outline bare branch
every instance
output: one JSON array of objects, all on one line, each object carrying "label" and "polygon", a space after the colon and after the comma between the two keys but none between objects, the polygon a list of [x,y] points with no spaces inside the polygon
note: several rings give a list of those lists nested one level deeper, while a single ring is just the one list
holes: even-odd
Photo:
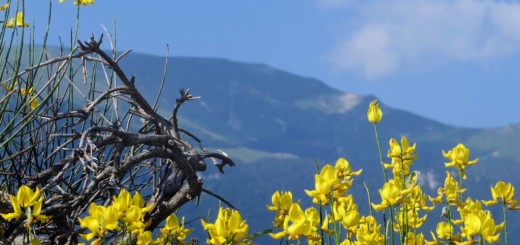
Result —
[{"label": "bare branch", "polygon": [[[203,188],[203,180],[196,173],[208,170],[204,160],[208,158],[218,161],[215,165],[222,174],[226,165],[235,166],[234,162],[223,152],[209,152],[204,150],[201,140],[194,134],[179,127],[178,116],[179,109],[185,102],[200,98],[190,94],[190,89],[182,89],[169,119],[163,117],[152,107],[135,86],[136,78],[127,76],[119,65],[119,61],[131,51],[124,52],[118,58],[112,58],[100,48],[103,36],[97,40],[91,37],[88,42],[78,42],[79,52],[75,50],[70,55],[49,59],[15,74],[20,81],[28,79],[28,75],[46,77],[42,87],[33,94],[44,101],[37,111],[29,110],[27,98],[20,104],[25,107],[4,110],[14,121],[9,126],[13,130],[5,130],[6,135],[0,135],[1,140],[9,139],[0,153],[0,174],[11,191],[24,184],[32,188],[39,187],[46,197],[42,212],[56,218],[49,224],[35,225],[33,232],[62,241],[77,241],[78,234],[84,230],[77,230],[77,218],[83,216],[90,203],[108,204],[120,189],[154,192],[147,198],[148,203],[154,204],[154,208],[146,217],[150,223],[147,229],[152,230],[173,212],[203,192],[215,197],[232,207],[223,197]],[[108,86],[99,91],[87,76],[96,72],[86,73],[97,64],[103,69],[110,68],[116,75],[112,78],[105,74]],[[2,239],[12,240],[24,232],[24,219],[20,219],[6,224]],[[12,100],[21,98],[18,91],[13,90],[0,103],[7,103]],[[0,202],[0,209],[12,209],[9,204]],[[196,148],[190,144],[194,139],[198,144]],[[82,62],[71,62],[79,58]],[[10,78],[1,84],[14,80]],[[87,91],[82,91],[84,85]],[[82,79],[83,84],[77,82]]]}]

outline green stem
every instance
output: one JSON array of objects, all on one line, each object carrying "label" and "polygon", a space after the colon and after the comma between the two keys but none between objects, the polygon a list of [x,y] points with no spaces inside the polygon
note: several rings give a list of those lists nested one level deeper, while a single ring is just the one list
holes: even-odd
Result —
[{"label": "green stem", "polygon": [[386,211],[387,210],[383,211],[383,230],[384,228],[383,233],[385,234],[384,237],[384,243],[385,245],[388,244],[388,227],[387,227],[388,225],[386,217]]},{"label": "green stem", "polygon": [[335,242],[337,244],[341,243],[340,242],[340,235],[339,231],[340,227],[337,221],[336,220],[334,213],[334,209],[333,205],[334,201],[333,199],[332,192],[329,197],[329,204],[331,212],[331,216],[334,222],[333,223],[334,234]]},{"label": "green stem", "polygon": [[368,202],[369,212],[370,216],[373,216],[373,209],[371,205],[371,197],[370,192],[366,183],[365,181],[364,183],[363,183],[367,193],[368,198]]},{"label": "green stem", "polygon": [[375,122],[374,124],[374,128],[376,140],[379,154],[380,162],[382,168],[385,181],[386,182],[388,181],[387,174],[386,176],[386,171],[384,167],[383,157],[381,148],[380,143],[377,127]]},{"label": "green stem", "polygon": [[[407,203],[405,202],[402,207],[402,221],[403,225],[398,222],[399,227],[399,231],[401,235],[401,243],[404,244],[407,236],[408,222],[407,216],[408,214]],[[401,171],[402,185],[402,189],[403,191],[408,187],[406,181],[405,170],[404,166],[405,162],[403,155],[403,151],[402,149],[399,158],[400,156]],[[410,179],[414,177],[409,176],[411,177]],[[397,210],[396,213],[397,215]]]},{"label": "green stem", "polygon": [[394,224],[393,219],[393,206],[390,206],[390,226],[389,231],[390,229],[390,234],[392,245],[394,244],[394,235],[393,228]]},{"label": "green stem", "polygon": [[507,226],[506,209],[506,205],[507,204],[503,203],[502,207],[504,222],[504,228],[505,240],[505,244],[508,245],[508,233]]},{"label": "green stem", "polygon": [[[386,176],[386,171],[384,167],[383,156],[380,143],[378,131],[376,123],[374,123],[374,129],[376,141],[378,149],[379,157],[380,161],[380,165],[381,165],[385,181],[386,182],[388,181],[387,174]],[[386,212],[384,212],[383,215],[384,222],[386,223]],[[385,234],[385,244],[387,244],[387,237]],[[386,234],[386,224],[385,227],[384,233]],[[392,241],[393,239],[393,231],[392,233]],[[391,212],[390,210],[391,214],[390,216],[392,216],[392,210]],[[389,218],[392,219],[392,217]]]},{"label": "green stem", "polygon": [[[320,222],[320,226],[323,225],[323,209],[322,204],[320,199],[318,207],[319,205]],[[316,157],[314,156],[313,156],[315,163],[316,169],[316,173],[319,173],[319,163]],[[324,245],[324,233],[322,229],[320,232],[321,238],[321,244]],[[327,215],[326,212],[325,215]],[[330,240],[329,242],[330,245]],[[330,239],[330,235],[329,238]]]},{"label": "green stem", "polygon": [[32,225],[31,223],[33,218],[34,218],[32,214],[32,207],[27,207],[27,209],[25,211],[27,226],[27,228],[28,236],[27,236],[29,244],[31,243],[32,237]]}]

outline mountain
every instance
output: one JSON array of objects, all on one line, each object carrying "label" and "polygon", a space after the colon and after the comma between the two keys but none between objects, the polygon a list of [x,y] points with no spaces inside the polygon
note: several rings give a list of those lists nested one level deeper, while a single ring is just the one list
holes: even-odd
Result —
[{"label": "mountain", "polygon": [[[200,137],[206,147],[220,149],[228,153],[237,163],[236,167],[227,169],[223,176],[213,169],[203,174],[206,188],[224,197],[236,206],[248,221],[253,232],[269,227],[273,214],[266,211],[265,204],[270,203],[272,193],[276,190],[290,190],[305,205],[311,205],[303,190],[312,188],[317,164],[333,163],[339,157],[347,157],[355,170],[363,168],[363,174],[355,180],[353,191],[358,203],[365,203],[367,197],[362,183],[367,182],[373,200],[379,201],[377,189],[382,186],[383,181],[373,127],[366,119],[366,112],[369,102],[376,97],[368,95],[359,95],[334,89],[319,80],[298,76],[266,65],[235,62],[223,59],[175,57],[169,59],[169,65],[160,105],[160,113],[170,115],[179,88],[189,88],[194,95],[201,96],[200,100],[190,103],[181,109],[180,125]],[[516,186],[520,186],[520,182],[516,175],[520,169],[520,125],[512,125],[501,128],[481,129],[455,127],[388,106],[382,100],[381,105],[384,115],[382,122],[378,124],[383,154],[388,150],[388,142],[391,137],[398,139],[404,135],[417,144],[419,158],[412,168],[421,171],[426,193],[436,195],[438,186],[443,184],[445,174],[443,150],[447,151],[460,142],[471,149],[471,159],[479,157],[478,165],[468,167],[468,178],[465,186],[471,196],[487,200],[491,198],[489,188],[499,180],[511,182]],[[141,54],[127,55],[122,62],[123,67],[137,78],[136,82],[143,90],[144,95],[151,100],[155,99],[163,74],[165,59]],[[215,215],[219,201],[206,195],[202,200],[200,209],[189,208],[185,215],[207,217],[208,206]],[[437,208],[429,216],[439,220],[441,209]]]},{"label": "mountain", "polygon": [[[308,207],[312,204],[303,189],[314,189],[314,175],[318,166],[334,162],[339,157],[347,157],[354,170],[363,169],[362,175],[355,178],[352,192],[363,214],[368,214],[367,195],[363,183],[367,183],[373,202],[379,202],[378,190],[384,182],[381,170],[373,125],[367,122],[366,113],[369,102],[377,97],[370,95],[360,95],[334,89],[316,79],[295,75],[266,65],[237,62],[223,59],[183,57],[169,57],[164,87],[159,100],[159,114],[170,116],[180,88],[189,88],[193,95],[200,96],[199,100],[187,103],[181,108],[179,124],[201,139],[204,147],[223,150],[238,164],[234,168],[226,168],[223,175],[211,167],[202,174],[205,188],[225,198],[237,207],[250,226],[251,233],[270,227],[274,214],[266,210],[265,205],[271,203],[271,194],[277,190],[293,191],[294,200],[301,200],[302,207]],[[436,195],[438,186],[443,184],[445,173],[443,151],[448,151],[460,142],[471,149],[471,159],[480,158],[478,164],[468,168],[468,179],[464,182],[470,196],[487,200],[491,199],[489,188],[499,180],[510,182],[520,187],[520,178],[516,177],[520,169],[520,124],[488,129],[464,128],[451,126],[385,105],[384,101],[379,101],[384,114],[382,122],[378,124],[379,136],[385,161],[389,139],[407,136],[412,143],[416,142],[419,157],[411,168],[420,171],[423,188],[428,195]],[[155,100],[160,89],[165,67],[166,58],[135,53],[130,53],[119,62],[127,74],[136,76],[136,86],[151,103]],[[210,215],[214,219],[220,201],[208,195],[202,195],[199,206],[188,204],[180,211],[189,220]],[[437,207],[428,217],[434,220],[440,220],[441,208]],[[188,226],[194,226],[198,232],[197,237],[205,237],[197,220]],[[104,79],[98,79],[97,90],[107,88]],[[520,215],[509,212],[509,220],[520,220]],[[520,221],[510,225],[510,230],[520,230]],[[59,49],[49,47],[47,51],[57,57]],[[264,237],[259,244],[273,243],[269,237]],[[520,234],[510,233],[511,240],[520,239]],[[430,220],[428,230],[434,229],[435,224]],[[496,220],[501,221],[500,212],[495,212]],[[452,110],[463,110],[463,108],[445,108]],[[75,84],[79,87],[88,85]]]}]

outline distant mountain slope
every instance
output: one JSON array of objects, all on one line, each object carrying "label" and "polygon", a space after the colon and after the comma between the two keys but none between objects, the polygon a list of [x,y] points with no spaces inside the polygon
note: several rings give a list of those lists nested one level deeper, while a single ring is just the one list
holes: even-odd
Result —
[{"label": "distant mountain slope", "polygon": [[[262,204],[270,202],[270,197],[274,190],[293,190],[296,197],[309,204],[302,189],[312,189],[316,158],[320,165],[334,162],[337,157],[346,157],[356,169],[364,169],[363,175],[356,179],[354,190],[362,203],[367,199],[361,183],[367,182],[374,199],[379,200],[376,189],[382,186],[382,178],[372,124],[366,121],[367,106],[375,97],[338,91],[315,79],[297,76],[265,65],[243,63],[220,59],[175,57],[170,59],[164,92],[161,101],[161,113],[169,114],[180,87],[188,88],[202,99],[181,109],[181,125],[201,137],[207,146],[220,148],[231,154],[238,164],[221,177],[215,173],[205,173],[206,187],[222,195],[235,204],[249,220],[255,231],[269,226],[272,218]],[[383,120],[378,126],[385,160],[388,147],[388,140],[406,135],[413,142],[417,142],[419,158],[413,168],[421,171],[426,191],[432,195],[436,194],[437,187],[443,184],[445,176],[443,150],[447,151],[462,141],[472,150],[470,158],[480,158],[479,164],[468,169],[469,175],[467,182],[468,193],[482,199],[490,199],[489,187],[499,179],[512,182],[519,187],[520,182],[516,175],[520,169],[520,125],[494,129],[470,129],[450,126],[399,109],[387,107],[382,100]],[[124,59],[123,66],[137,77],[137,83],[149,99],[155,97],[161,80],[165,59],[141,54],[132,54]],[[215,211],[217,201],[205,196],[204,209],[211,206]],[[436,210],[430,217],[440,218],[440,210]]]},{"label": "distant mountain slope", "polygon": [[[333,154],[330,158],[359,151],[363,152],[374,149],[373,130],[372,125],[366,122],[366,109],[369,102],[376,97],[358,95],[336,90],[315,79],[301,77],[263,65],[242,63],[219,59],[175,57],[169,61],[169,69],[161,102],[161,113],[169,114],[179,87],[190,88],[193,94],[201,96],[201,100],[191,103],[181,110],[181,116],[186,122],[183,126],[191,129],[212,145],[220,147],[244,147],[256,150],[271,152],[282,152],[308,157],[313,154],[319,156]],[[385,106],[383,101],[384,121],[379,126],[384,145],[390,137],[399,137],[407,134],[412,141],[441,146],[434,150],[435,154],[450,148],[460,141],[473,137],[479,130],[453,127],[400,110]],[[151,99],[155,97],[162,77],[165,58],[134,54],[123,59],[123,66],[137,77],[137,86],[141,86],[146,96]],[[424,150],[419,143],[419,149]]]},{"label": "distant mountain slope", "polygon": [[[161,114],[170,116],[180,88],[189,88],[193,95],[201,96],[200,100],[185,104],[180,111],[180,125],[200,137],[205,147],[223,149],[238,163],[235,168],[227,168],[224,176],[212,168],[203,174],[206,188],[219,194],[237,206],[250,225],[253,232],[271,226],[272,214],[266,210],[264,205],[270,202],[272,193],[276,190],[291,190],[304,205],[310,204],[303,190],[313,188],[316,161],[321,166],[326,163],[332,163],[339,157],[347,157],[355,170],[363,168],[363,174],[356,179],[352,191],[361,209],[366,209],[367,198],[363,185],[365,181],[369,187],[373,200],[379,200],[377,189],[382,186],[383,181],[373,127],[366,119],[366,112],[369,102],[377,97],[369,95],[360,95],[333,89],[321,81],[288,73],[266,65],[236,62],[224,59],[204,58],[174,57],[169,59],[165,85],[159,101]],[[404,135],[417,144],[419,157],[413,168],[421,171],[425,191],[431,195],[436,194],[438,185],[443,184],[445,174],[442,150],[448,150],[463,141],[472,151],[471,158],[480,158],[479,164],[468,169],[469,176],[467,182],[468,193],[482,199],[490,199],[489,187],[499,179],[511,182],[519,188],[520,180],[517,175],[520,170],[520,125],[491,129],[473,129],[454,127],[395,108],[387,106],[381,101],[384,117],[378,126],[385,161],[389,138],[399,138]],[[130,53],[120,61],[126,73],[136,77],[136,85],[149,101],[154,101],[159,90],[165,65],[165,58],[135,53]],[[214,215],[219,201],[205,194],[201,201],[202,208],[186,207],[184,212],[188,220],[197,216],[206,217],[209,207]],[[429,217],[439,219],[441,210],[437,208]],[[60,49],[50,48],[50,52],[56,57]],[[97,85],[100,90],[107,85],[103,83]],[[520,216],[516,215],[510,220],[520,220]],[[519,223],[509,229],[520,228]]]},{"label": "distant mountain slope", "polygon": [[[366,113],[369,102],[377,97],[369,95],[360,95],[333,89],[321,81],[289,73],[266,65],[237,62],[223,59],[207,58],[174,57],[169,59],[163,92],[160,98],[159,113],[170,116],[180,88],[189,88],[194,96],[201,96],[200,100],[187,103],[180,110],[180,125],[199,137],[205,147],[223,149],[236,161],[237,167],[227,168],[223,176],[213,167],[203,174],[205,187],[232,202],[248,221],[253,232],[270,226],[273,214],[266,210],[264,204],[270,203],[272,193],[276,190],[292,190],[296,200],[301,199],[303,205],[309,205],[310,201],[303,190],[312,189],[317,164],[333,163],[339,157],[347,157],[354,170],[363,169],[363,174],[355,179],[352,191],[362,210],[366,208],[367,197],[363,185],[367,183],[374,201],[380,201],[377,189],[382,186],[383,180],[374,133],[373,125],[367,122]],[[438,186],[443,184],[445,175],[443,150],[447,151],[460,142],[465,143],[471,150],[471,158],[479,158],[479,164],[468,168],[468,178],[465,186],[471,196],[487,200],[491,198],[489,187],[499,180],[511,182],[519,189],[520,179],[517,175],[520,170],[520,124],[490,129],[475,129],[455,127],[388,106],[381,100],[381,106],[384,112],[383,121],[378,125],[384,158],[388,149],[388,142],[391,137],[398,139],[404,135],[417,144],[419,157],[412,168],[420,171],[424,190],[431,195],[436,195]],[[157,97],[165,66],[165,58],[135,53],[130,53],[120,61],[125,72],[136,77],[136,85],[151,103]],[[213,215],[219,204],[215,198],[205,195],[201,199],[202,208],[184,207],[187,220],[198,216],[205,218],[210,207]],[[511,220],[517,221],[509,230],[520,230],[520,212],[511,215]],[[98,72],[100,83],[95,86],[100,90],[107,86],[102,77],[102,72]],[[440,207],[427,217],[433,219],[440,219]],[[54,56],[58,56],[60,49],[50,47],[48,51]],[[520,238],[520,234],[510,232],[513,241]],[[80,89],[87,85],[76,84]]]}]

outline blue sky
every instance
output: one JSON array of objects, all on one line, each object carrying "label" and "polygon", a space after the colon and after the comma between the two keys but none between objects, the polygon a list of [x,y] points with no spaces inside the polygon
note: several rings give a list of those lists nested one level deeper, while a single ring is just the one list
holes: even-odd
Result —
[{"label": "blue sky", "polygon": [[[520,1],[438,0],[324,0],[268,1],[233,0],[225,1],[190,1],[168,0],[145,1],[125,0],[97,0],[95,5],[81,8],[80,38],[87,39],[92,33],[98,35],[104,32],[103,25],[113,34],[116,19],[118,49],[164,56],[167,43],[173,56],[217,57],[246,62],[262,63],[303,76],[318,78],[331,86],[347,92],[376,95],[385,104],[453,125],[469,127],[498,127],[520,122],[520,104],[516,99],[520,89]],[[67,41],[75,22],[76,10],[72,2],[61,3],[57,0],[53,0],[52,27],[50,43],[57,44],[60,36]],[[37,41],[45,23],[49,0],[26,1],[26,21],[36,21]]]}]

